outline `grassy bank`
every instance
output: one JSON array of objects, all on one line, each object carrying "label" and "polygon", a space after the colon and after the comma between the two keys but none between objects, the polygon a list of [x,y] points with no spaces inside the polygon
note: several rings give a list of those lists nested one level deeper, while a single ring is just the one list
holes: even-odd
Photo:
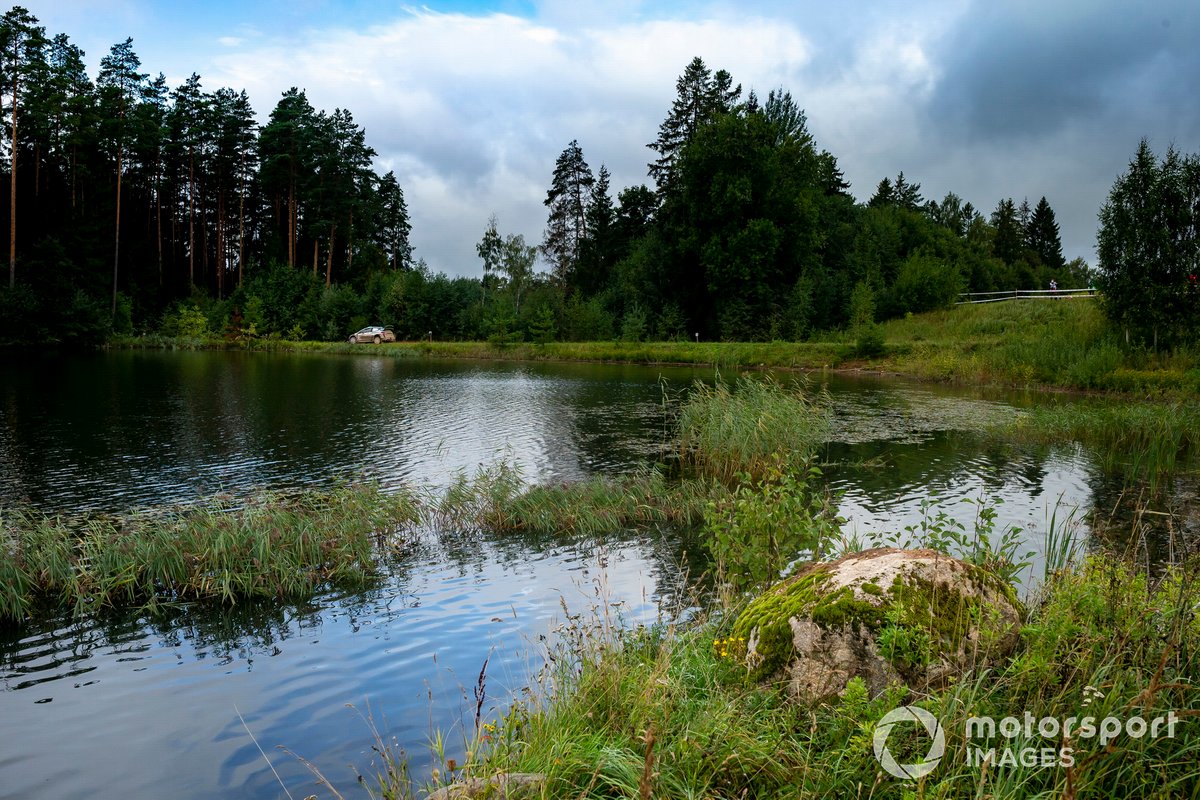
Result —
[{"label": "grassy bank", "polygon": [[1200,353],[1193,349],[1156,353],[1126,350],[1116,332],[1111,331],[1093,299],[1025,300],[958,307],[885,322],[882,329],[890,352],[881,362],[898,371],[934,380],[1013,386],[1047,386],[1126,393],[1138,395],[1186,394],[1200,392]]},{"label": "grassy bank", "polygon": [[256,339],[231,342],[221,339],[177,339],[155,336],[117,338],[109,345],[118,348],[189,349],[243,349],[261,351],[367,354],[400,358],[500,359],[522,361],[567,361],[744,368],[869,370],[904,373],[930,380],[1015,387],[1052,387],[1148,396],[1185,395],[1200,392],[1200,354],[1195,349],[1156,353],[1124,349],[1117,333],[1109,330],[1093,299],[1025,300],[957,307],[888,321],[880,326],[885,344],[881,355],[862,358],[853,333],[832,333],[807,342],[599,342],[495,345],[487,342],[404,342],[380,346]]},{"label": "grassy bank", "polygon": [[[603,624],[570,627],[531,699],[513,706],[501,720],[480,725],[466,764],[459,767],[456,777],[530,771],[547,777],[540,797],[681,798],[877,798],[1192,797],[1198,786],[1195,765],[1200,757],[1200,649],[1200,625],[1192,609],[1200,599],[1195,565],[1175,567],[1154,583],[1120,556],[1097,556],[1071,569],[1060,571],[1034,602],[1016,652],[995,669],[966,672],[946,689],[923,694],[899,686],[874,699],[854,680],[841,697],[812,709],[789,702],[782,683],[752,683],[729,636],[736,613],[718,615],[684,629],[665,627],[618,632]],[[872,753],[873,733],[883,715],[901,705],[915,705],[934,713],[945,731],[946,751],[934,773],[913,782],[884,774]],[[1175,718],[1170,737],[1121,735],[1103,743],[1097,736],[1020,735],[1016,738],[967,739],[968,718],[1024,716],[1040,719]],[[930,741],[913,729],[901,728],[887,742],[900,762],[920,760]],[[1035,752],[1037,761],[1005,761],[1005,748]],[[972,762],[975,747],[997,750],[988,764]],[[1070,748],[1070,764],[1059,760],[1063,747]]]}]

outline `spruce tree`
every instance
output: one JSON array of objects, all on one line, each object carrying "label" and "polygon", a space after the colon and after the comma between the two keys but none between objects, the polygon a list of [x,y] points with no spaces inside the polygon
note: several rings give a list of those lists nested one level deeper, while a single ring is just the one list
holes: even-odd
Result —
[{"label": "spruce tree", "polygon": [[1055,218],[1055,213],[1043,195],[1030,216],[1027,238],[1027,246],[1036,253],[1042,264],[1057,272],[1062,270],[1065,265],[1062,249],[1059,226]]}]

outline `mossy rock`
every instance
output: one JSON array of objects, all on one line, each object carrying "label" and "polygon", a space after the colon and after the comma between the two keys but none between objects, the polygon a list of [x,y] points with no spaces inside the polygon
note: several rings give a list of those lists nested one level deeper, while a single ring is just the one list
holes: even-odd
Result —
[{"label": "mossy rock", "polygon": [[736,622],[732,637],[746,641],[745,663],[758,680],[786,674],[791,694],[801,702],[815,703],[839,693],[851,678],[861,677],[875,695],[897,681],[918,689],[943,684],[951,676],[1006,654],[1016,645],[1023,611],[1011,586],[982,568],[934,551],[881,548],[854,554],[832,562],[809,565],[751,602]]}]

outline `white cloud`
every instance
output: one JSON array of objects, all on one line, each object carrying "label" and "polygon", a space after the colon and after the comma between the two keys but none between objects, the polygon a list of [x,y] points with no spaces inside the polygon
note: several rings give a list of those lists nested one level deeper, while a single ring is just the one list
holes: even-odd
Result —
[{"label": "white cloud", "polygon": [[474,246],[493,210],[506,231],[523,233],[531,242],[540,240],[546,214],[542,202],[555,159],[570,140],[578,138],[594,170],[604,161],[614,174],[614,189],[646,181],[647,148],[674,95],[676,78],[693,56],[701,55],[712,68],[726,68],[739,80],[765,89],[786,83],[807,63],[811,47],[801,34],[776,20],[746,19],[736,23],[709,21],[654,21],[603,28],[560,29],[501,13],[482,17],[415,11],[400,19],[362,31],[332,31],[300,41],[247,48],[215,57],[205,84],[247,88],[263,120],[282,92],[293,85],[305,88],[315,108],[347,107],[364,128],[382,163],[397,170],[413,217],[416,251],[438,269],[465,275],[479,271]]}]

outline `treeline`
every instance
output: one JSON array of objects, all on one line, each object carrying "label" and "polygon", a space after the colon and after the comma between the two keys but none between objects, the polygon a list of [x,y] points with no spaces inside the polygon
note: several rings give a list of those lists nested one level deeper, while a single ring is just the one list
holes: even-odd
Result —
[{"label": "treeline", "polygon": [[782,88],[761,99],[695,58],[677,81],[677,95],[654,140],[647,184],[615,190],[605,166],[594,173],[577,141],[566,147],[552,171],[545,236],[536,244],[490,220],[477,248],[484,270],[482,278],[451,278],[414,259],[405,196],[394,174],[377,175],[365,133],[345,108],[318,112],[299,88],[286,91],[260,127],[245,91],[205,88],[197,74],[174,88],[144,72],[130,40],[112,46],[93,82],[85,71],[82,51],[63,34],[51,36],[18,6],[0,18],[0,109],[7,127],[2,213],[9,218],[9,276],[0,293],[0,342],[99,338],[110,333],[147,332],[340,339],[364,324],[390,324],[402,338],[521,340],[582,339],[792,339],[948,304],[962,291],[1084,284],[1088,268],[1080,261],[1064,263],[1055,215],[1045,197],[1033,206],[1003,198],[988,217],[954,193],[928,202],[905,173],[881,180],[867,204],[856,202],[833,154],[817,147],[799,104]]},{"label": "treeline", "polygon": [[[247,93],[224,88],[207,91],[197,74],[172,89],[161,73],[152,79],[143,69],[130,39],[112,46],[93,82],[85,71],[84,53],[63,34],[49,36],[28,11],[17,6],[0,18],[0,87],[6,131],[5,186],[0,211],[8,221],[8,275],[0,294],[0,340],[72,339],[158,327],[166,310],[177,315],[178,300],[195,297],[197,307],[228,306],[230,318],[245,314],[252,298],[244,292],[246,281],[278,282],[266,265],[281,264],[295,273],[291,280],[319,285],[308,304],[337,305],[337,297],[321,297],[341,285],[366,286],[372,274],[411,267],[410,224],[403,192],[392,172],[379,177],[364,133],[347,110],[317,111],[295,87],[283,94],[265,125],[258,126]],[[267,320],[295,309],[266,311]]]},{"label": "treeline", "polygon": [[[697,57],[677,80],[677,96],[650,147],[656,154],[647,171],[655,186],[626,187],[613,198],[606,167],[593,172],[576,140],[557,159],[546,200],[548,220],[541,250],[553,269],[546,281],[563,289],[563,320],[569,328],[580,315],[598,322],[593,335],[737,340],[802,339],[816,332],[952,304],[959,292],[1044,287],[1054,278],[1061,285],[1087,285],[1089,268],[1080,259],[1066,264],[1054,211],[1044,197],[1034,206],[1002,198],[988,217],[953,192],[928,202],[904,173],[881,180],[866,205],[856,202],[833,154],[817,147],[803,111],[786,90],[772,90],[764,100],[740,89],[725,70],[712,71]],[[497,270],[485,255],[485,265],[506,286],[524,271],[500,259]],[[533,320],[545,313],[513,297],[511,312]],[[495,237],[494,223],[483,240]]]}]

